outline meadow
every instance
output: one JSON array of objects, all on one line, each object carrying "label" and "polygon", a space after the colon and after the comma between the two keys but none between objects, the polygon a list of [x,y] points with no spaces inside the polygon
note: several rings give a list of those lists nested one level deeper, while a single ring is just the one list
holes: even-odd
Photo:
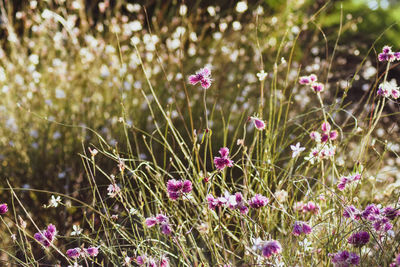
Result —
[{"label": "meadow", "polygon": [[400,74],[399,3],[387,0],[308,1],[304,0],[224,1],[94,1],[76,0],[20,1],[0,0],[0,222],[0,266],[224,266],[400,266],[400,180],[399,109],[400,87],[396,84]]}]

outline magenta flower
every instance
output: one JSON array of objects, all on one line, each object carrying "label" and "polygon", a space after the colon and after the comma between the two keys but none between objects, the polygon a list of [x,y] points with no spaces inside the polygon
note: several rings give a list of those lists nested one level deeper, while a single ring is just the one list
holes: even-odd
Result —
[{"label": "magenta flower", "polygon": [[356,174],[347,177],[345,176],[341,177],[339,182],[337,186],[340,191],[343,191],[345,189],[347,185],[352,183],[361,179],[361,174],[356,173]]},{"label": "magenta flower", "polygon": [[294,224],[292,234],[296,236],[303,234],[307,235],[311,233],[312,229],[307,223],[300,221],[296,221]]},{"label": "magenta flower", "polygon": [[316,93],[322,92],[324,89],[324,84],[317,82],[311,84],[311,89]]},{"label": "magenta flower", "polygon": [[257,129],[261,131],[265,129],[266,125],[264,121],[256,117],[251,117],[252,122],[253,120],[254,125],[256,128]]},{"label": "magenta flower", "polygon": [[146,256],[138,256],[136,259],[136,261],[138,265],[143,265],[144,263],[145,265],[146,259],[147,261]]},{"label": "magenta flower", "polygon": [[189,78],[189,83],[193,85],[196,85],[198,82],[204,89],[208,89],[211,85],[211,80],[210,75],[211,77],[211,72],[209,68],[205,67],[204,68],[199,70],[195,75],[190,75]]},{"label": "magenta flower", "polygon": [[162,233],[167,235],[171,234],[172,230],[169,224],[169,220],[168,217],[162,214],[159,214],[155,217],[150,217],[145,219],[145,223],[148,228],[152,227],[156,225],[160,225],[160,228]]},{"label": "magenta flower", "polygon": [[365,245],[369,242],[370,238],[370,236],[368,232],[363,231],[352,234],[348,239],[348,243],[356,247],[361,247]]},{"label": "magenta flower", "polygon": [[221,157],[214,157],[214,163],[217,169],[221,171],[226,167],[231,167],[233,166],[233,162],[229,157],[229,149],[226,147],[224,147],[219,150]]},{"label": "magenta flower", "polygon": [[57,234],[56,228],[53,224],[49,224],[46,230],[41,231],[34,234],[34,238],[44,246],[47,247],[49,247],[54,240],[55,238],[56,232]]},{"label": "magenta flower", "polygon": [[0,215],[2,215],[8,212],[8,205],[5,203],[1,204],[0,205]]},{"label": "magenta flower", "polygon": [[249,204],[251,208],[253,208],[257,209],[265,206],[269,203],[269,199],[266,197],[260,194],[256,194],[253,198],[250,199]]},{"label": "magenta flower", "polygon": [[388,206],[383,209],[383,215],[388,218],[388,219],[393,220],[397,217],[400,216],[400,211],[397,209],[391,208],[393,207]]},{"label": "magenta flower", "polygon": [[175,200],[176,200],[184,194],[182,193],[190,193],[192,190],[192,185],[191,181],[187,180],[183,181],[178,181],[174,179],[170,179],[167,183],[167,188],[168,194],[170,199]]},{"label": "magenta flower", "polygon": [[69,249],[66,251],[66,255],[70,258],[75,259],[79,258],[81,254],[81,249],[77,247],[78,248]]},{"label": "magenta flower", "polygon": [[91,257],[96,257],[98,255],[99,251],[97,247],[87,247],[89,248],[85,249],[86,254],[90,256]]},{"label": "magenta flower", "polygon": [[281,245],[278,241],[274,240],[270,240],[270,241],[265,242],[262,247],[262,253],[264,257],[268,258],[272,256],[273,254],[277,254],[281,253],[282,249]]},{"label": "magenta flower", "polygon": [[319,208],[314,202],[310,201],[307,203],[302,207],[304,213],[305,212],[311,212],[309,213],[317,214],[319,212]]},{"label": "magenta flower", "polygon": [[330,256],[332,257],[332,264],[333,262],[334,266],[341,267],[348,267],[352,265],[357,266],[355,265],[359,265],[360,259],[358,255],[354,253],[346,251],[340,251],[335,254],[331,254]]},{"label": "magenta flower", "polygon": [[389,46],[384,46],[381,53],[378,56],[378,60],[381,61],[387,61],[392,62],[396,59],[400,59],[398,58],[400,57],[399,52],[397,52],[393,53],[391,47]]},{"label": "magenta flower", "polygon": [[346,219],[347,218],[354,220],[359,220],[361,217],[361,212],[352,205],[351,206],[347,206],[344,210],[343,215]]},{"label": "magenta flower", "polygon": [[162,256],[161,261],[160,259],[159,267],[168,267],[169,265],[169,261],[167,257],[166,256]]}]

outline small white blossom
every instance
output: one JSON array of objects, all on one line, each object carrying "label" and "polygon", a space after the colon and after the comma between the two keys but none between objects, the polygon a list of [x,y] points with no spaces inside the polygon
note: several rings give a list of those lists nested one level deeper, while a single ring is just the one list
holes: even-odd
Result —
[{"label": "small white blossom", "polygon": [[301,147],[300,144],[300,142],[299,142],[295,145],[291,145],[290,147],[293,152],[292,153],[292,158],[297,158],[295,157],[299,156],[300,153],[305,150],[305,147]]},{"label": "small white blossom", "polygon": [[83,229],[81,229],[79,225],[73,225],[73,230],[75,230],[71,232],[71,236],[78,236],[82,233]]},{"label": "small white blossom", "polygon": [[61,198],[60,196],[54,197],[56,196],[52,195],[50,201],[49,201],[50,203],[48,207],[58,207],[59,204],[61,204]]},{"label": "small white blossom", "polygon": [[267,73],[263,70],[262,70],[256,74],[259,80],[260,81],[264,81],[268,74],[269,73]]}]

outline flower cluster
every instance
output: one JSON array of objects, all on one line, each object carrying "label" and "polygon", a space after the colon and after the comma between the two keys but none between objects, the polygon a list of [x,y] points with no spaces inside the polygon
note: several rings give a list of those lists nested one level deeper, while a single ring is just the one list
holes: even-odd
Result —
[{"label": "flower cluster", "polygon": [[352,183],[361,179],[361,174],[357,173],[349,176],[345,176],[341,177],[339,182],[337,186],[340,191],[343,191],[346,187],[347,185]]},{"label": "flower cluster", "polygon": [[396,257],[394,261],[395,262],[393,262],[388,266],[391,267],[396,267],[400,266],[400,252]]},{"label": "flower cluster", "polygon": [[56,228],[53,224],[49,224],[46,230],[41,231],[34,234],[34,238],[44,246],[47,247],[49,247],[54,240],[57,232],[56,229]]},{"label": "flower cluster", "polygon": [[149,228],[159,224],[160,226],[161,232],[166,235],[170,235],[172,232],[171,226],[170,226],[168,217],[162,214],[159,214],[155,217],[150,217],[145,219],[145,223],[148,228],[149,226]]},{"label": "flower cluster", "polygon": [[282,250],[282,246],[281,245],[278,241],[274,240],[263,241],[262,239],[258,238],[254,240],[253,241],[253,250],[257,251],[261,251],[263,256],[267,258],[269,258],[275,254],[280,254]]},{"label": "flower cluster", "polygon": [[379,85],[377,93],[379,95],[388,98],[392,97],[394,99],[398,99],[400,96],[400,92],[399,88],[395,82],[390,82],[384,81]]},{"label": "flower cluster", "polygon": [[310,201],[306,203],[300,202],[296,202],[294,205],[294,210],[300,211],[300,212],[316,214],[319,212],[319,207],[312,201]]},{"label": "flower cluster", "polygon": [[312,229],[306,222],[300,221],[296,221],[294,224],[292,234],[296,236],[303,234],[307,235],[311,233]]},{"label": "flower cluster", "polygon": [[360,258],[356,253],[345,251],[340,251],[334,254],[329,254],[329,255],[332,259],[332,264],[333,262],[334,266],[342,267],[346,267],[359,265],[360,259]]},{"label": "flower cluster", "polygon": [[396,60],[400,60],[400,52],[393,52],[391,47],[389,46],[384,46],[381,53],[378,56],[378,60],[382,62],[383,61],[387,61],[392,62]]},{"label": "flower cluster", "polygon": [[196,85],[198,82],[204,89],[208,89],[211,85],[211,80],[210,75],[211,77],[211,72],[209,68],[205,67],[201,69],[194,75],[190,75],[189,78],[189,83],[193,85]]},{"label": "flower cluster", "polygon": [[95,257],[97,256],[99,252],[98,247],[91,247],[80,249],[82,248],[77,247],[75,248],[69,249],[66,251],[66,255],[70,258],[75,259],[77,259],[82,256],[83,257]]},{"label": "flower cluster", "polygon": [[315,147],[311,149],[311,151],[307,157],[304,158],[309,161],[312,165],[315,161],[319,162],[323,159],[327,159],[335,155],[336,150],[336,146],[326,142],[336,140],[338,136],[338,132],[335,130],[331,130],[331,126],[328,122],[324,122],[321,126],[322,134],[316,131],[310,132],[310,138],[317,143]]},{"label": "flower cluster", "polygon": [[361,247],[365,245],[369,242],[370,238],[370,236],[368,232],[364,231],[360,231],[353,234],[348,238],[348,243],[356,247]]},{"label": "flower cluster", "polygon": [[248,208],[246,205],[242,195],[239,191],[233,195],[232,196],[229,192],[225,192],[225,194],[223,197],[213,198],[215,197],[211,194],[208,195],[207,198],[209,208],[213,210],[217,207],[225,206],[233,210],[237,209],[243,214],[247,214],[248,210]]},{"label": "flower cluster", "polygon": [[6,203],[2,203],[1,205],[0,203],[0,215],[2,215],[8,212],[8,205]]},{"label": "flower cluster", "polygon": [[400,216],[400,211],[390,207],[381,208],[374,204],[369,204],[362,212],[353,206],[349,206],[345,208],[343,215],[344,217],[349,218],[355,220],[359,220],[361,217],[371,223],[376,232],[384,233],[388,233],[393,227],[393,225],[390,221],[395,219],[396,217]]},{"label": "flower cluster", "polygon": [[249,206],[252,208],[257,209],[265,206],[269,203],[269,199],[266,197],[260,194],[256,194],[254,197],[249,200]]},{"label": "flower cluster", "polygon": [[168,267],[169,265],[169,260],[166,256],[162,256],[160,260],[157,262],[154,258],[150,257],[148,257],[145,255],[143,256],[138,256],[136,259],[136,263],[140,266],[145,265],[149,267]]},{"label": "flower cluster", "polygon": [[188,180],[183,181],[181,180],[170,179],[167,183],[167,187],[168,195],[171,200],[176,200],[181,197],[184,193],[190,193],[192,190],[192,182]]},{"label": "flower cluster", "polygon": [[308,76],[303,76],[299,78],[299,83],[303,85],[310,85],[311,89],[316,93],[319,93],[323,91],[324,89],[324,84],[317,82],[317,76],[314,74],[312,74]]},{"label": "flower cluster", "polygon": [[214,157],[214,163],[217,169],[221,171],[226,167],[232,167],[233,165],[233,161],[230,159],[229,154],[229,149],[226,147],[224,147],[219,150],[219,155],[220,153],[221,157]]}]

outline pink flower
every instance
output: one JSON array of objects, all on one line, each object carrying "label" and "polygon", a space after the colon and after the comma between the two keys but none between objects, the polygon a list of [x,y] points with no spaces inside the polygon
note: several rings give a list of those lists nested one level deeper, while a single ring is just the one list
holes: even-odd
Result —
[{"label": "pink flower", "polygon": [[324,84],[316,82],[312,84],[311,85],[311,89],[316,93],[322,92],[324,89]]},{"label": "pink flower", "polygon": [[256,209],[266,206],[268,204],[269,200],[268,198],[260,194],[256,194],[251,200],[250,198],[249,204],[251,208],[255,208]]},{"label": "pink flower", "polygon": [[89,248],[85,249],[86,254],[90,256],[91,257],[96,257],[98,255],[99,251],[97,247],[87,247]]},{"label": "pink flower", "polygon": [[34,234],[34,238],[44,246],[47,247],[49,247],[54,240],[55,238],[56,232],[57,234],[56,228],[53,224],[49,224],[47,228],[47,230],[44,230],[40,232],[38,232]]},{"label": "pink flower", "polygon": [[145,221],[146,226],[150,228],[151,227],[152,227],[158,223],[156,218],[152,217],[148,217],[150,218],[146,218]]},{"label": "pink flower", "polygon": [[317,214],[319,212],[319,208],[314,202],[310,201],[302,207],[303,212],[310,212],[314,214]]},{"label": "pink flower", "polygon": [[170,199],[175,200],[176,200],[184,194],[182,193],[190,193],[192,190],[192,185],[191,181],[187,180],[183,181],[178,181],[174,179],[170,179],[167,183],[167,188],[168,194]]},{"label": "pink flower", "polygon": [[70,258],[75,259],[79,258],[81,254],[81,249],[79,248],[72,248],[74,249],[69,249],[66,251],[66,255]]},{"label": "pink flower", "polygon": [[195,75],[190,75],[189,78],[189,83],[193,85],[200,83],[200,84],[204,89],[208,89],[211,85],[211,80],[210,75],[211,77],[211,72],[207,67],[203,67],[205,68],[199,70]]},{"label": "pink flower", "polygon": [[298,236],[304,233],[305,234],[307,235],[311,233],[312,229],[307,223],[300,221],[296,221],[294,224],[292,234],[296,236]]},{"label": "pink flower", "polygon": [[277,254],[281,253],[282,249],[281,245],[278,241],[274,240],[270,240],[270,241],[265,242],[262,247],[262,253],[264,257],[268,258],[272,256],[273,254]]},{"label": "pink flower", "polygon": [[221,157],[214,157],[214,163],[217,169],[221,171],[226,167],[231,167],[233,166],[233,162],[229,157],[229,149],[226,147],[224,147],[219,150]]},{"label": "pink flower", "polygon": [[1,204],[0,205],[0,215],[2,215],[8,212],[8,205],[5,203]]},{"label": "pink flower", "polygon": [[251,117],[251,119],[253,122],[256,128],[257,129],[261,131],[265,129],[266,126],[264,121],[256,117]]}]

